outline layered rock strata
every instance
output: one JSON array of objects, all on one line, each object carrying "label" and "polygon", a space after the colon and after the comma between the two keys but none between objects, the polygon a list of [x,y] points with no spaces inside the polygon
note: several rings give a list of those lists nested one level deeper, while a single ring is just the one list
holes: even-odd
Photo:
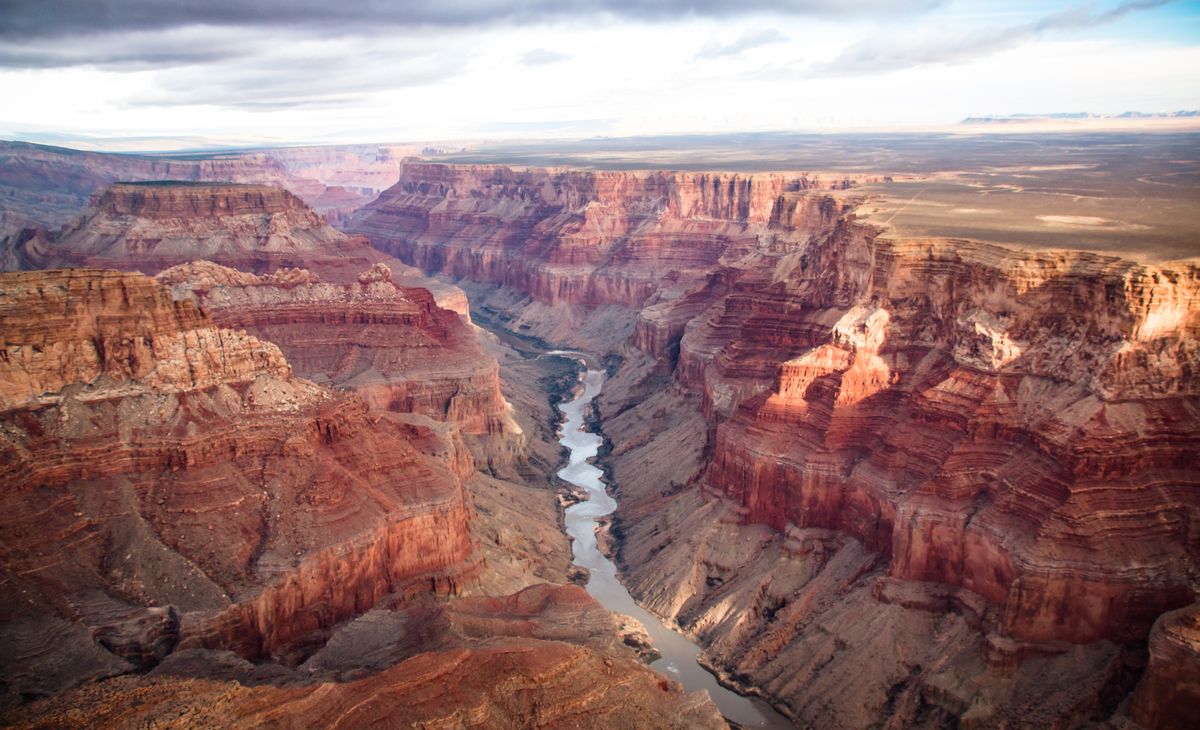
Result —
[{"label": "layered rock strata", "polygon": [[[617,349],[626,363],[601,398],[621,502],[619,526],[630,587],[649,607],[699,636],[732,680],[759,686],[802,722],[860,727],[879,722],[1041,722],[1070,726],[1111,716],[1140,673],[1136,649],[1160,614],[1193,603],[1200,555],[1192,528],[1200,512],[1194,464],[1200,445],[1200,270],[1189,264],[1151,266],[1080,252],[1020,252],[968,241],[898,239],[855,220],[853,199],[828,197],[803,177],[598,173],[406,164],[399,184],[359,215],[357,227],[412,264],[518,293],[493,296],[501,319],[525,332],[588,347],[587,336],[565,339],[537,311],[550,303],[566,304],[574,319],[624,317],[633,336]],[[1168,699],[1144,699],[1142,707],[1169,705]]]},{"label": "layered rock strata", "polygon": [[395,182],[402,155],[418,151],[415,147],[345,146],[309,148],[289,148],[179,156],[99,153],[18,142],[0,142],[0,238],[23,228],[57,229],[82,212],[95,192],[117,181],[205,181],[262,184],[289,189],[310,205],[333,226]]},{"label": "layered rock strata", "polygon": [[9,696],[36,697],[92,677],[151,665],[177,645],[231,649],[248,658],[303,656],[306,643],[339,621],[364,611],[386,594],[408,591],[456,593],[476,570],[461,479],[473,470],[470,456],[419,423],[371,412],[357,397],[341,396],[295,376],[278,348],[246,334],[218,327],[190,301],[173,301],[166,289],[143,275],[84,269],[0,275],[0,435],[0,483],[4,484],[0,566],[9,600],[1,611],[2,631],[17,654],[4,664]]},{"label": "layered rock strata", "polygon": [[306,269],[283,269],[268,275],[256,275],[201,261],[172,267],[157,275],[157,280],[171,288],[175,298],[193,298],[220,326],[247,331],[279,346],[296,372],[321,384],[355,390],[373,409],[422,414],[457,425],[468,436],[489,438],[476,440],[479,454],[503,461],[520,457],[521,435],[500,392],[497,361],[481,349],[471,328],[454,312],[438,307],[427,289],[401,286],[394,281],[391,270],[382,262],[361,273],[353,283],[327,283]]},{"label": "layered rock strata", "polygon": [[[352,217],[347,229],[368,236],[374,245],[426,271],[509,287],[529,296],[544,315],[541,329],[566,320],[575,326],[572,309],[611,306],[634,312],[652,301],[676,299],[704,280],[724,257],[775,244],[771,226],[784,225],[801,232],[807,224],[805,190],[835,184],[801,175],[760,175],[559,171],[543,169],[517,169],[492,165],[446,165],[408,161],[400,168],[400,181]],[[824,202],[828,216],[836,214],[838,205]],[[559,334],[569,337],[569,327]]]}]

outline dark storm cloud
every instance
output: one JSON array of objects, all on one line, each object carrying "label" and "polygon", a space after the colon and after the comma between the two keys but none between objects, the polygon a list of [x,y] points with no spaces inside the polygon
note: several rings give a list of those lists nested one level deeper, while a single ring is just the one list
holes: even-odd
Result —
[{"label": "dark storm cloud", "polygon": [[958,34],[942,33],[933,38],[902,38],[890,35],[866,40],[848,47],[832,61],[814,66],[811,75],[829,76],[871,74],[924,65],[960,63],[1013,48],[1051,31],[1080,29],[1093,27],[1114,21],[1130,13],[1162,6],[1172,0],[1135,0],[1121,3],[1107,11],[1097,12],[1092,4],[1080,6],[1049,15],[1035,22]]},{"label": "dark storm cloud", "polygon": [[533,22],[605,14],[628,19],[658,21],[689,17],[731,17],[757,13],[838,16],[901,12],[938,5],[942,0],[686,0],[413,0],[406,2],[388,2],[381,0],[91,0],[5,0],[0,18],[0,38],[15,41],[43,37],[75,36],[109,32],[156,30],[195,25],[302,29],[331,34],[426,26],[469,27],[511,22]]},{"label": "dark storm cloud", "polygon": [[127,70],[201,64],[238,59],[255,53],[253,39],[228,29],[198,28],[174,28],[156,32],[133,32],[87,36],[68,40],[43,38],[32,39],[24,43],[11,43],[0,41],[0,67],[46,68],[87,65],[108,69]]}]

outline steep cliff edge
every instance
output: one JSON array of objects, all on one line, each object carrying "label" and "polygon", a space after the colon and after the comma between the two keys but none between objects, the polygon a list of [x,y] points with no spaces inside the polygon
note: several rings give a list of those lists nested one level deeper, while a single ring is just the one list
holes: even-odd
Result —
[{"label": "steep cliff edge", "polygon": [[[480,165],[448,165],[407,161],[400,168],[400,181],[352,216],[347,229],[367,236],[374,246],[431,273],[503,287],[529,299],[516,308],[501,304],[503,317],[515,317],[512,328],[532,328],[558,342],[585,344],[580,332],[592,326],[602,338],[607,331],[612,346],[625,336],[611,337],[632,323],[635,312],[653,303],[671,301],[694,289],[726,258],[774,244],[771,226],[792,226],[807,204],[804,191],[817,187],[850,184],[782,174],[753,175],[646,172],[593,172]],[[589,321],[597,308],[610,310],[609,320],[597,328]],[[827,215],[837,214],[838,205],[827,201]]]},{"label": "steep cliff edge", "polygon": [[351,223],[382,248],[425,270],[473,280],[502,323],[518,331],[622,356],[625,363],[600,398],[618,491],[621,554],[631,589],[647,606],[697,635],[731,679],[763,689],[801,721],[817,725],[1033,722],[1070,726],[1111,716],[1140,674],[1138,654],[1159,614],[1195,601],[1200,552],[1194,528],[1200,513],[1194,462],[1200,450],[1200,274],[1193,265],[1144,266],[1116,258],[1076,252],[1020,252],[968,241],[898,239],[854,219],[854,197],[825,195],[824,185],[804,177],[590,172],[406,163],[399,182]]},{"label": "steep cliff edge", "polygon": [[255,275],[203,261],[176,266],[159,273],[156,280],[170,287],[176,298],[193,298],[220,326],[244,330],[279,346],[296,372],[321,384],[355,390],[373,409],[406,413],[418,413],[455,424],[468,437],[482,463],[512,461],[522,454],[521,434],[500,391],[497,360],[482,350],[472,329],[454,312],[438,307],[427,289],[401,286],[394,281],[391,270],[382,262],[360,273],[354,283],[323,283],[317,275],[304,269],[283,269],[268,275]]},{"label": "steep cliff edge", "polygon": [[405,590],[457,592],[476,568],[468,527],[469,510],[460,479],[471,470],[469,455],[441,457],[452,445],[417,423],[372,414],[362,402],[294,377],[279,349],[243,333],[218,328],[190,302],[174,302],[162,286],[139,274],[80,269],[0,275],[0,358],[3,508],[1,568],[10,597],[0,616],[11,661],[5,661],[7,693],[34,697],[94,676],[152,665],[179,644],[231,649],[249,658],[292,655],[335,622],[356,615],[390,592]]}]

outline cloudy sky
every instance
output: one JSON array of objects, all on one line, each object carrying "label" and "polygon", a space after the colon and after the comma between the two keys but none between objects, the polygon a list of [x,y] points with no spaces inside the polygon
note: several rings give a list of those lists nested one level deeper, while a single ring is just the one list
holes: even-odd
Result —
[{"label": "cloudy sky", "polygon": [[1112,0],[1049,2],[1022,0],[530,0],[174,0],[0,0],[0,137],[91,146],[163,148],[210,143],[234,144],[433,140],[818,129],[950,124],[968,116],[1071,111],[1106,113],[1200,108],[1200,1]]}]

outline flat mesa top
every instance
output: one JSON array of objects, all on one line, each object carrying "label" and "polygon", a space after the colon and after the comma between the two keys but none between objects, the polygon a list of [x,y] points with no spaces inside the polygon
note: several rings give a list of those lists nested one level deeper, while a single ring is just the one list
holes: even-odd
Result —
[{"label": "flat mesa top", "polygon": [[862,200],[857,215],[891,230],[898,237],[965,238],[1029,250],[1082,249],[1151,263],[1200,257],[1200,132],[1191,129],[1174,131],[1109,131],[1082,129],[1067,133],[852,133],[836,134],[770,133],[488,144],[466,152],[436,156],[432,161],[557,166],[611,170],[656,168],[701,171],[721,170],[747,174],[778,170],[820,171],[821,179],[875,178],[836,195]]}]

